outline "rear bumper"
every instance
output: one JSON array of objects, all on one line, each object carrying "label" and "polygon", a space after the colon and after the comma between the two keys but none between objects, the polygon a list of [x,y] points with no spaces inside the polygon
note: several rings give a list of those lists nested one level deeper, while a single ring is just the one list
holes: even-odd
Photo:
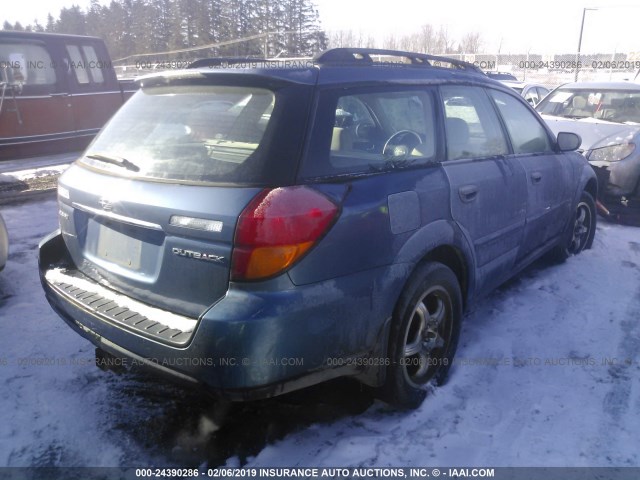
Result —
[{"label": "rear bumper", "polygon": [[406,267],[381,268],[303,287],[292,285],[286,276],[270,281],[278,284],[232,285],[224,298],[208,309],[197,321],[194,329],[180,345],[143,332],[133,326],[108,318],[93,307],[63,292],[46,278],[47,272],[56,268],[74,269],[59,231],[42,240],[40,246],[39,266],[42,284],[48,301],[56,312],[78,333],[103,350],[181,382],[201,384],[232,400],[245,400],[274,396],[342,375],[361,375],[369,384],[377,384],[384,373],[377,368],[376,362],[355,362],[353,358],[380,357],[385,354],[388,321],[406,273]]}]

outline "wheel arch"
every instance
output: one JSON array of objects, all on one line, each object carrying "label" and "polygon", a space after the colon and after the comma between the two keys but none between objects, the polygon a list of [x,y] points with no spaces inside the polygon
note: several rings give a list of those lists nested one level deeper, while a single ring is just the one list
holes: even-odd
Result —
[{"label": "wheel arch", "polygon": [[437,262],[443,264],[453,271],[458,280],[462,294],[463,308],[466,308],[468,299],[469,285],[469,267],[463,253],[456,247],[452,245],[446,244],[434,248],[425,255],[416,267],[428,262]]},{"label": "wheel arch", "polygon": [[[396,257],[396,263],[407,265],[407,272],[402,281],[398,283],[397,289],[391,296],[394,312],[406,287],[415,279],[416,274],[424,264],[431,262],[438,262],[450,268],[458,280],[462,297],[463,312],[473,297],[475,290],[475,259],[465,236],[454,223],[444,220],[439,220],[424,227],[415,233],[405,243]],[[390,339],[390,328],[392,317],[390,316],[385,321],[377,335],[377,340],[372,355],[381,358],[386,357]],[[384,383],[386,376],[386,368],[374,368],[366,368],[358,379],[368,385],[377,387]]]},{"label": "wheel arch", "polygon": [[421,265],[427,262],[440,262],[452,270],[458,279],[463,297],[463,304],[465,308],[475,292],[475,258],[466,237],[454,223],[444,220],[439,220],[422,228],[417,232],[406,242],[397,256],[398,263],[407,263],[412,265],[411,273],[407,277],[403,287],[409,283]]},{"label": "wheel arch", "polygon": [[598,187],[596,178],[590,178],[586,183],[583,189],[583,191],[587,192],[593,197],[594,201],[597,199]]}]

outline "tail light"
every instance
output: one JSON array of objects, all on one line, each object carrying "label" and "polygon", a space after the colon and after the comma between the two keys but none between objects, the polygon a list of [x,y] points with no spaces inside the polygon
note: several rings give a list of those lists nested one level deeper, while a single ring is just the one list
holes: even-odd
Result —
[{"label": "tail light", "polygon": [[235,236],[231,276],[232,280],[259,280],[279,274],[294,264],[323,236],[333,223],[338,213],[337,205],[320,193],[308,187],[302,186],[266,189],[256,196],[244,210],[240,216]]}]

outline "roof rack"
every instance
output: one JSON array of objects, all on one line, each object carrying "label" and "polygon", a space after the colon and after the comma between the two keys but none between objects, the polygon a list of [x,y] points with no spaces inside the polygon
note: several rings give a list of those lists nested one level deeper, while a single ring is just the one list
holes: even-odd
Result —
[{"label": "roof rack", "polygon": [[[315,63],[323,65],[375,65],[404,64],[410,66],[433,67],[440,67],[442,63],[449,64],[451,68],[465,70],[480,73],[483,71],[471,63],[446,57],[412,52],[382,49],[356,48],[334,48],[320,53],[313,58]],[[406,62],[374,60],[371,56],[392,57],[405,60]]]}]

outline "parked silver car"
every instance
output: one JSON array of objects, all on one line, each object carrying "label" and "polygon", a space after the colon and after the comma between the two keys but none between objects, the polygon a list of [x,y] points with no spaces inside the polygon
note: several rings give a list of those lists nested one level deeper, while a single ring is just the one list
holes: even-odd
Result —
[{"label": "parked silver car", "polygon": [[3,219],[0,214],[0,271],[4,269],[7,260],[8,254],[8,245],[9,245],[7,229]]},{"label": "parked silver car", "polygon": [[634,224],[640,217],[640,84],[629,82],[583,82],[563,85],[552,91],[536,108],[553,132],[570,131],[579,134],[582,138],[581,150],[596,172],[600,182],[598,205],[600,212],[619,220],[632,220]]}]

